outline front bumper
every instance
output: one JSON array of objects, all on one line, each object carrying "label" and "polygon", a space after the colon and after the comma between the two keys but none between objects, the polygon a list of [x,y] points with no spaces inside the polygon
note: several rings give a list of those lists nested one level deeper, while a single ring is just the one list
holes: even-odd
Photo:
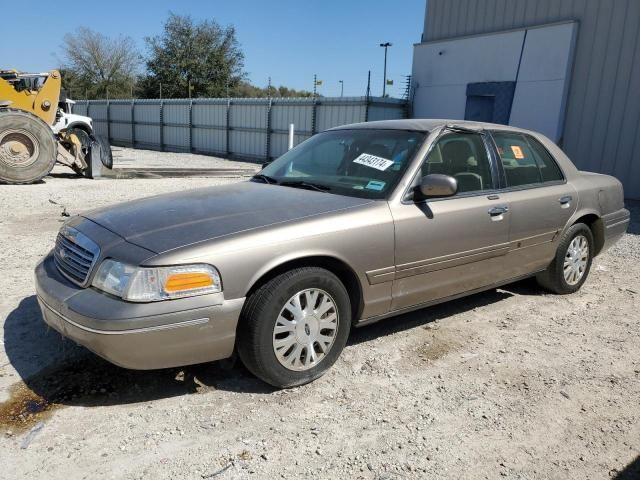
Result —
[{"label": "front bumper", "polygon": [[70,282],[60,274],[54,264],[52,256],[48,255],[37,266],[35,270],[37,296],[45,322],[60,333],[116,365],[133,369],[148,369],[165,368],[212,361],[230,357],[233,352],[237,322],[245,299],[224,300],[223,294],[217,294],[144,304],[129,303],[91,288],[80,288]]}]

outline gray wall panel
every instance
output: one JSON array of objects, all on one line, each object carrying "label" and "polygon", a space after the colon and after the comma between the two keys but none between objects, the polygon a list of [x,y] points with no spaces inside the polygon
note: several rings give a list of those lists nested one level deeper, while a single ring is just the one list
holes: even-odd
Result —
[{"label": "gray wall panel", "polygon": [[267,105],[263,103],[262,105],[248,104],[234,104],[231,105],[230,118],[230,123],[231,127],[242,128],[266,128],[267,118]]},{"label": "gray wall panel", "polygon": [[[339,125],[365,121],[368,104],[371,119],[403,118],[407,104],[401,100],[359,97],[329,98],[321,97],[315,100],[310,98],[238,99],[182,99],[174,100],[142,99],[133,101],[134,125],[131,124],[132,101],[128,100],[114,100],[79,101],[74,108],[75,113],[87,114],[93,118],[96,134],[108,136],[114,145],[131,145],[133,139],[136,145],[143,148],[201,152],[263,161],[269,152],[271,159],[286,152],[288,140],[287,134],[290,122],[295,124],[295,145],[311,136],[314,108],[316,113],[316,132]],[[189,109],[191,104],[191,126],[189,130]],[[266,128],[271,115],[270,132]],[[230,127],[227,131],[227,117]]]},{"label": "gray wall panel", "polygon": [[364,105],[358,107],[351,105],[342,105],[320,104],[317,109],[317,130],[320,131],[326,130],[336,126],[364,121]]},{"label": "gray wall panel", "polygon": [[312,123],[312,106],[308,103],[290,104],[282,104],[284,105],[273,104],[271,114],[272,115],[271,126],[273,130],[287,130],[292,122],[295,126],[296,131],[310,132]]},{"label": "gray wall panel", "polygon": [[265,156],[266,134],[261,132],[243,131],[232,130],[229,135],[229,149],[232,155],[240,157],[249,157],[264,158]]},{"label": "gray wall panel", "polygon": [[189,131],[188,127],[164,126],[163,129],[163,142],[165,147],[167,148],[183,150],[189,150]]},{"label": "gray wall panel", "polygon": [[186,125],[189,121],[189,104],[178,104],[166,103],[163,107],[163,120],[165,123],[180,124]]},{"label": "gray wall panel", "polygon": [[136,144],[143,146],[155,147],[159,147],[160,141],[160,128],[156,126],[144,125],[135,125],[135,134]]},{"label": "gray wall panel", "polygon": [[199,129],[193,129],[192,137],[194,151],[218,154],[219,155],[223,155],[227,152],[226,139],[226,133],[222,130]]},{"label": "gray wall panel", "polygon": [[226,104],[194,104],[192,112],[193,125],[203,125],[224,127],[226,124],[226,112],[227,108]]},{"label": "gray wall panel", "polygon": [[106,121],[107,117],[107,106],[106,102],[101,102],[93,103],[88,105],[87,114],[89,116],[95,121],[102,121],[100,120]]},{"label": "gray wall panel", "polygon": [[378,105],[374,105],[369,108],[369,121],[385,120],[390,119],[400,119],[405,118],[405,112],[400,109],[396,108],[392,106]]},{"label": "gray wall panel", "polygon": [[136,103],[134,110],[134,122],[159,123],[160,107],[159,101],[157,104],[144,104]]},{"label": "gray wall panel", "polygon": [[105,121],[95,121],[95,119],[93,123],[94,133],[97,135],[104,136],[106,137],[108,133],[107,122]]},{"label": "gray wall panel", "polygon": [[87,116],[87,104],[79,103],[78,103],[73,106],[73,111],[75,114]]},{"label": "gray wall panel", "polygon": [[639,136],[640,101],[638,91],[640,84],[639,50],[640,46],[640,0],[429,0],[425,21],[423,41],[431,41],[449,39],[464,35],[486,33],[577,19],[579,27],[572,77],[567,103],[564,133],[561,146],[580,168],[614,174],[624,182],[626,195],[631,198],[640,198],[640,157],[635,152],[640,147]]},{"label": "gray wall panel", "polygon": [[131,103],[120,103],[110,102],[110,121],[130,121],[131,117]]},{"label": "gray wall panel", "polygon": [[118,144],[131,145],[132,141],[131,134],[131,125],[122,123],[111,123],[110,128],[110,133],[111,139],[113,143]]}]

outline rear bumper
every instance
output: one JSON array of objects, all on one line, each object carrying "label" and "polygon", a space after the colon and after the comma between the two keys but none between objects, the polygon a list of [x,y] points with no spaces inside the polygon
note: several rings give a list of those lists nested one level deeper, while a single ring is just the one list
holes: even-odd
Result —
[{"label": "rear bumper", "polygon": [[617,242],[626,232],[630,222],[630,214],[629,210],[623,208],[615,212],[603,216],[602,218],[604,226],[604,243],[602,251],[604,251]]},{"label": "rear bumper", "polygon": [[245,298],[225,300],[221,294],[181,299],[186,301],[169,301],[146,304],[131,304],[89,288],[79,288],[62,277],[53,264],[51,256],[47,256],[35,269],[37,295],[45,322],[60,333],[116,365],[133,369],[151,369],[173,367],[222,359],[231,356],[234,348],[236,327]]}]

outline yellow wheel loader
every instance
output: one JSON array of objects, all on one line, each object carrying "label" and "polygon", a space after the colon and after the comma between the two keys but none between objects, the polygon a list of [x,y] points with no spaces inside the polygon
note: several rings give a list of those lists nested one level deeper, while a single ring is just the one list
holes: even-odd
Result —
[{"label": "yellow wheel loader", "polygon": [[61,85],[61,76],[59,71],[30,74],[18,72],[14,70],[0,70],[0,183],[19,184],[35,183],[49,174],[56,162],[70,167],[78,174],[90,177],[92,172],[92,157],[99,159],[105,167],[112,168],[112,159],[110,147],[106,138],[94,136],[91,118],[71,114],[70,108],[71,100],[67,100]]}]

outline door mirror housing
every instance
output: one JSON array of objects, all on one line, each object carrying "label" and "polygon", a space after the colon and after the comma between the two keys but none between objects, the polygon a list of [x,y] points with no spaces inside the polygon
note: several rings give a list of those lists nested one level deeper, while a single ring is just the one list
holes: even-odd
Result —
[{"label": "door mirror housing", "polygon": [[417,190],[422,198],[445,197],[452,196],[457,193],[458,185],[457,180],[452,176],[441,174],[430,174],[423,177]]}]

